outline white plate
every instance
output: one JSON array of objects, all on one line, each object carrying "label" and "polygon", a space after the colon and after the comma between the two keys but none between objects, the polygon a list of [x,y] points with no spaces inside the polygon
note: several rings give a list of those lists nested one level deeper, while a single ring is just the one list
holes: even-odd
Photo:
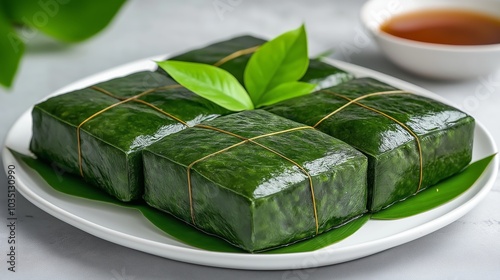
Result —
[{"label": "white plate", "polygon": [[[482,200],[491,188],[496,177],[499,161],[497,156],[479,180],[466,192],[456,199],[440,207],[416,216],[392,221],[382,221],[370,220],[357,232],[341,242],[313,252],[263,255],[255,254],[213,252],[191,247],[170,238],[147,221],[138,211],[100,202],[88,200],[59,193],[46,184],[41,177],[28,167],[14,158],[7,148],[29,155],[28,145],[31,137],[31,110],[24,113],[13,126],[7,136],[3,150],[3,161],[5,168],[12,163],[16,166],[17,180],[17,189],[21,194],[38,207],[61,220],[100,238],[131,248],[163,257],[186,262],[211,266],[231,268],[269,270],[307,268],[339,263],[371,255],[416,239],[444,227],[463,216]],[[132,63],[83,79],[60,90],[51,95],[55,95],[142,70],[154,70],[155,64],[151,61],[161,59],[157,57]],[[442,98],[419,87],[371,70],[340,61],[328,60],[332,64],[360,76],[373,77],[394,86],[446,102]],[[494,142],[482,125],[478,123],[476,127],[473,158],[474,161],[497,152]]]}]

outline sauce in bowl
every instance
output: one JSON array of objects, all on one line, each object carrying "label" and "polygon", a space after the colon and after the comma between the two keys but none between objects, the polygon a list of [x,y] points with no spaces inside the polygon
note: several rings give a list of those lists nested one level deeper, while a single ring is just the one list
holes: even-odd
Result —
[{"label": "sauce in bowl", "polygon": [[440,44],[453,45],[479,45],[500,44],[500,18],[483,13],[468,10],[446,9],[434,9],[430,10],[422,10],[396,15],[381,25],[380,29],[384,32],[402,38],[417,41]]}]

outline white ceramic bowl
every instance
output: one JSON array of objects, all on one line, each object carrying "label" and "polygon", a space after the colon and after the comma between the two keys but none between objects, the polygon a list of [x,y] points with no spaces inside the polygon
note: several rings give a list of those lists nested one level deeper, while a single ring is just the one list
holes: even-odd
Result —
[{"label": "white ceramic bowl", "polygon": [[380,48],[387,57],[396,64],[405,69],[416,74],[430,78],[454,80],[471,78],[488,74],[500,68],[500,44],[469,46],[460,46],[426,43],[400,38],[381,31],[380,27],[386,20],[395,15],[417,10],[441,8],[466,9],[481,12],[500,17],[500,0],[372,0],[368,0],[361,10],[361,20],[364,26],[373,36]]}]

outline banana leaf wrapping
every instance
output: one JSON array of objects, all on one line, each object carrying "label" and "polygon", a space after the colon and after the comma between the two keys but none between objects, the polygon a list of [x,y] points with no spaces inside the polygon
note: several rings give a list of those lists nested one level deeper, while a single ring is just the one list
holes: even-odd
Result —
[{"label": "banana leaf wrapping", "polygon": [[[475,123],[473,118],[457,109],[434,100],[417,95],[399,92],[396,88],[370,78],[362,78],[353,80],[309,95],[289,100],[264,108],[270,112],[304,124],[314,126],[319,130],[344,141],[362,152],[368,157],[369,165],[368,171],[369,201],[368,206],[371,211],[376,211],[412,195],[461,170],[470,162],[472,155],[473,134]],[[368,94],[389,91],[397,91],[393,93],[369,96]],[[358,98],[358,102],[350,102]]]},{"label": "banana leaf wrapping", "polygon": [[287,244],[316,235],[337,226],[366,212],[367,188],[366,184],[367,160],[363,154],[343,142],[316,130],[261,110],[255,110],[224,116],[187,129],[164,138],[144,150],[145,190],[144,200],[151,206],[170,213],[204,231],[219,236],[248,251],[253,252]]},{"label": "banana leaf wrapping", "polygon": [[[129,201],[140,197],[143,192],[143,178],[141,153],[142,149],[166,136],[184,129],[187,125],[193,125],[229,112],[183,88],[176,88],[175,82],[163,75],[153,72],[141,72],[115,79],[86,88],[54,97],[34,106],[32,113],[33,125],[33,136],[29,148],[40,158],[55,164],[74,174],[80,174],[88,181],[100,187],[120,200]],[[119,104],[117,103],[142,93],[142,97]]]},{"label": "banana leaf wrapping", "polygon": [[[252,48],[264,44],[266,41],[262,39],[246,35],[215,43],[211,45],[169,58],[169,59],[190,62],[195,62],[215,65],[229,72],[243,85],[244,83],[244,70],[253,52]],[[312,83],[317,85],[317,89],[329,87],[353,79],[353,75],[329,64],[324,63],[317,59],[310,59],[308,70],[301,79],[301,81]],[[158,72],[167,75],[163,69],[158,68]]]}]

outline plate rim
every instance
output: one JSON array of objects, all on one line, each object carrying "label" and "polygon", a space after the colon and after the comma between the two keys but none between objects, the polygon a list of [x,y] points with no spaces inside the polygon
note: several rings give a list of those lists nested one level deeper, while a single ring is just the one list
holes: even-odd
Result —
[{"label": "plate rim", "polygon": [[[380,252],[414,240],[431,233],[455,221],[467,213],[483,199],[492,187],[497,176],[499,164],[499,158],[497,155],[476,183],[485,181],[477,192],[468,200],[437,218],[432,219],[422,224],[391,236],[359,244],[333,249],[328,247],[310,252],[279,254],[251,254],[216,252],[162,243],[147,239],[141,238],[94,223],[57,206],[36,194],[24,181],[22,177],[16,177],[16,190],[37,207],[62,221],[102,239],[127,247],[144,252],[174,260],[215,267],[239,269],[266,270],[276,270],[309,268],[335,264],[353,260]],[[154,70],[151,61],[167,58],[168,54],[139,60],[109,69],[76,81],[48,95],[41,100],[84,86],[108,79],[144,70]],[[347,71],[352,72],[359,77],[365,76],[374,78],[390,84],[394,86],[429,96],[436,100],[450,104],[448,100],[416,85],[368,68],[337,60],[326,58],[324,61]],[[8,148],[8,140],[15,133],[14,129],[30,114],[33,107],[29,107],[14,123],[8,131],[2,149],[2,158],[6,171],[9,164],[16,163],[16,169],[24,165],[12,155]],[[476,130],[483,134],[494,154],[498,152],[496,145],[492,137],[482,124],[476,121]],[[364,254],[354,254],[356,250],[362,250]],[[145,250],[143,246],[154,247]],[[160,252],[160,248],[168,253]],[[27,171],[21,170],[28,176]],[[154,250],[155,246],[162,247]],[[119,71],[120,75],[113,75]]]}]

